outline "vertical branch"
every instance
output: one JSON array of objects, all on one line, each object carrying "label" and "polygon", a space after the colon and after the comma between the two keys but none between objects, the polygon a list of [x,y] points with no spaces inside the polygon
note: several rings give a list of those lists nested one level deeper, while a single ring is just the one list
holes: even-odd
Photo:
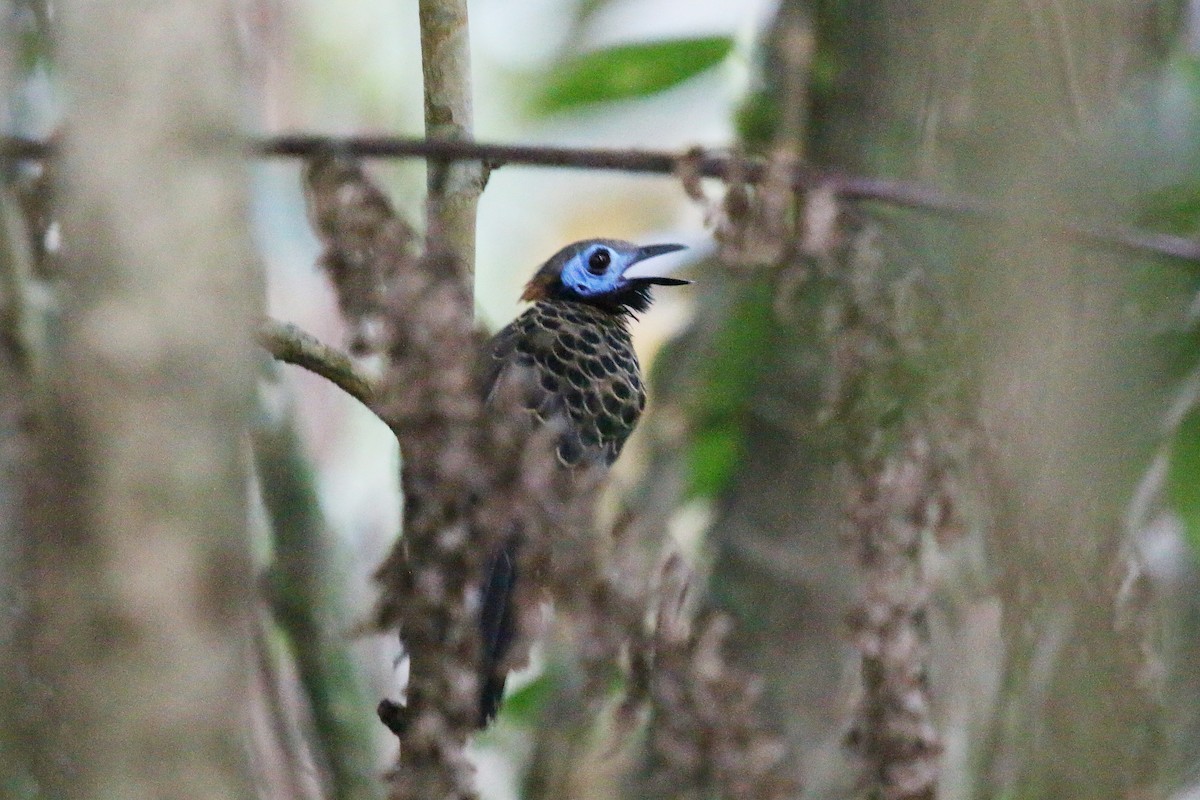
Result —
[{"label": "vertical branch", "polygon": [[[946,244],[960,270],[957,298],[970,339],[979,428],[987,432],[986,471],[995,524],[984,529],[1001,611],[999,631],[1004,651],[993,729],[976,796],[1020,795],[1097,800],[1153,794],[1163,784],[1170,721],[1158,677],[1164,640],[1156,594],[1150,590],[1128,508],[1163,435],[1162,421],[1172,402],[1161,364],[1166,352],[1156,340],[1162,327],[1184,324],[1193,293],[1146,262],[1043,235],[1025,222],[963,230]],[[1078,208],[1121,216],[1144,203],[1127,167],[1156,170],[1157,159],[1109,136],[1120,127],[1104,119],[1120,89],[1135,91],[1148,64],[1138,62],[1152,51],[1139,36],[1159,12],[1115,3],[1097,21],[1095,3],[1058,2],[1064,36],[1047,43],[1029,39],[1030,21],[1024,7],[994,5],[989,44],[977,54],[977,78],[958,90],[973,112],[947,125],[944,138],[957,144],[954,157],[967,168],[954,180],[1022,204],[1031,219],[1060,217]],[[1085,93],[1083,110],[1071,108],[1072,91],[1045,66],[1064,48],[1072,50]],[[1155,316],[1129,316],[1120,309],[1134,298],[1154,297]],[[960,4],[944,4],[946,18],[971,12]],[[1094,129],[1071,131],[1079,118],[1097,121]],[[1057,149],[1060,141],[1080,136],[1079,148]]]},{"label": "vertical branch", "polygon": [[251,771],[257,790],[256,800],[329,800],[328,781],[313,762],[315,754],[309,745],[307,709],[296,693],[297,678],[280,656],[280,648],[274,646],[275,621],[265,609],[254,622],[254,658],[255,662],[252,705],[248,712],[250,729],[253,740],[250,753]]},{"label": "vertical branch", "polygon": [[45,379],[47,364],[47,344],[45,310],[36,300],[37,288],[34,267],[35,254],[30,244],[29,231],[18,201],[7,187],[0,187],[0,249],[4,251],[0,259],[0,326],[14,357],[22,365],[27,378],[40,388]]},{"label": "vertical branch", "polygon": [[902,290],[912,277],[899,262],[899,274],[889,273],[880,253],[874,249],[869,227],[854,238],[837,275],[837,297],[828,310],[834,320],[827,343],[833,367],[830,388],[831,415],[842,428],[844,455],[850,473],[849,500],[850,542],[860,580],[857,600],[850,614],[852,637],[860,658],[861,692],[846,744],[860,761],[870,796],[879,800],[933,800],[941,772],[942,742],[934,720],[930,679],[931,639],[928,617],[933,585],[922,555],[936,538],[948,541],[953,508],[945,464],[959,435],[950,400],[936,395],[936,379],[928,386],[899,377],[924,367],[928,343],[940,332],[935,323],[917,321],[921,298],[916,289]]},{"label": "vertical branch", "polygon": [[870,786],[880,800],[933,800],[939,775],[940,738],[934,724],[928,674],[930,654],[927,608],[931,589],[921,561],[922,539],[934,529],[937,491],[927,443],[915,436],[901,452],[859,471],[857,493],[851,512],[856,560],[862,579],[861,597],[851,620],[854,641],[860,653],[863,693],[848,743],[865,762]]},{"label": "vertical branch", "polygon": [[[481,397],[477,358],[485,343],[470,316],[470,294],[452,256],[431,248],[417,255],[408,226],[377,198],[378,192],[355,162],[334,158],[315,161],[307,171],[314,226],[326,243],[322,264],[350,271],[335,283],[342,294],[387,286],[381,342],[386,367],[370,405],[397,437],[402,453],[404,536],[379,570],[381,625],[398,628],[411,661],[406,704],[381,703],[381,716],[399,738],[400,757],[390,782],[393,799],[474,798],[471,768],[463,749],[479,721],[479,584],[484,558],[502,538],[520,534],[530,565],[527,575],[565,570],[557,549],[586,538],[595,481],[562,470],[554,455],[555,431],[545,425],[530,431],[530,419],[521,406],[521,385],[498,391],[488,410]],[[375,307],[373,298],[342,296],[341,307],[348,312]],[[346,280],[358,270],[366,270],[384,280]],[[532,585],[526,607],[535,610],[539,599]]]},{"label": "vertical branch", "polygon": [[399,218],[355,162],[332,157],[314,161],[305,172],[314,227],[326,243],[322,263],[330,271],[352,330],[360,330],[378,310],[385,320],[377,345],[387,361],[372,407],[396,434],[402,453],[402,482],[405,496],[403,538],[381,569],[381,624],[398,627],[411,660],[406,706],[383,705],[381,713],[400,739],[400,759],[390,787],[393,798],[473,797],[470,766],[462,749],[477,720],[476,660],[477,628],[470,592],[482,567],[480,533],[468,520],[472,500],[489,487],[480,439],[484,410],[476,389],[475,354],[483,343],[472,327],[468,288],[445,256],[416,254],[411,229]]},{"label": "vertical branch", "polygon": [[404,532],[401,544],[380,570],[387,617],[398,625],[411,662],[404,721],[392,725],[400,737],[400,764],[392,783],[392,797],[407,800],[429,797],[474,797],[470,766],[462,749],[478,718],[477,664],[478,660],[477,585],[483,555],[490,547],[488,532],[470,524],[471,501],[492,489],[480,434],[485,412],[476,389],[475,354],[483,346],[471,324],[469,295],[447,259],[428,254],[395,284],[391,297],[388,366],[383,378],[380,414],[398,438],[401,448],[404,497]]},{"label": "vertical branch", "polygon": [[252,257],[238,123],[240,103],[232,33],[210,4],[168,0],[153,5],[68,2],[57,8],[64,96],[70,99],[62,144],[63,322],[36,444],[40,448],[27,500],[30,588],[29,657],[44,693],[36,735],[38,779],[45,794],[63,798],[248,797],[251,793],[240,735],[244,725],[252,579],[246,536],[246,475],[242,436],[252,389]]},{"label": "vertical branch", "polygon": [[[410,655],[408,702],[403,722],[381,709],[401,738],[400,763],[391,788],[393,798],[473,797],[469,765],[462,750],[476,720],[478,640],[474,606],[475,582],[491,537],[502,533],[471,525],[469,502],[489,489],[485,415],[477,390],[475,355],[483,345],[472,324],[476,205],[482,188],[481,165],[465,162],[450,164],[429,163],[426,256],[406,264],[411,268],[391,285],[387,300],[386,365],[378,411],[401,443],[405,539],[381,569],[380,577],[386,588],[382,608],[397,620]],[[427,135],[470,139],[473,130],[467,0],[420,0],[419,10]]]},{"label": "vertical branch", "polygon": [[37,381],[46,379],[41,360],[32,358],[32,353],[44,353],[45,339],[33,340],[28,336],[30,310],[27,303],[32,253],[15,202],[10,202],[7,187],[0,186],[0,673],[8,677],[0,683],[0,720],[8,720],[0,726],[0,786],[16,787],[30,780],[25,734],[27,708],[22,695],[29,690],[28,665],[17,647],[22,615],[26,614],[27,598],[21,560],[23,545],[20,538],[18,497],[32,456],[30,430],[35,404]]},{"label": "vertical branch", "polygon": [[[473,136],[473,111],[468,13],[466,0],[420,0],[419,11],[424,89],[424,108],[426,135],[431,138],[437,137],[469,139]],[[467,161],[452,163],[430,161],[428,167],[428,184],[431,203],[430,229],[437,232],[436,249],[444,249],[455,256],[469,275],[474,273],[476,208],[483,185],[483,167],[479,162]]]},{"label": "vertical branch", "polygon": [[[27,667],[15,643],[27,601],[22,574],[18,495],[31,457],[29,430],[33,397],[32,384],[17,351],[11,329],[0,322],[0,673],[7,677],[0,684],[0,731],[0,786],[16,786],[28,778],[24,734],[22,693],[27,691]],[[0,242],[0,270],[5,270],[11,263],[10,242]],[[7,317],[12,298],[0,286],[0,321]]]}]

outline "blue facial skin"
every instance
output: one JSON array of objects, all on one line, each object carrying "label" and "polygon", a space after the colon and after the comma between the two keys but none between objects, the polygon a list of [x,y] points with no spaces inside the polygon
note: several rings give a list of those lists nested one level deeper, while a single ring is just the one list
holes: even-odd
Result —
[{"label": "blue facial skin", "polygon": [[628,288],[628,282],[623,280],[623,274],[635,261],[636,251],[620,250],[600,244],[594,244],[581,250],[563,266],[561,280],[565,289],[573,292],[582,298],[588,298],[617,292],[623,288]]},{"label": "blue facial skin", "polygon": [[649,285],[682,285],[689,281],[659,277],[644,277],[626,278],[625,272],[636,263],[655,256],[684,249],[682,245],[667,244],[642,247],[616,242],[590,242],[581,247],[563,263],[559,277],[562,292],[567,297],[603,305],[610,305],[630,310],[643,310],[649,303]]}]

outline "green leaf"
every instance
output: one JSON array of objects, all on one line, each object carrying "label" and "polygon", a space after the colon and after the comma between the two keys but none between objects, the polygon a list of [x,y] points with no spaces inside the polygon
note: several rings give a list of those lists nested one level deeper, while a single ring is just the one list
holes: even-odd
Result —
[{"label": "green leaf", "polygon": [[556,676],[548,671],[505,697],[501,706],[501,713],[505,719],[518,724],[532,726],[536,723],[553,689]]},{"label": "green leaf", "polygon": [[1186,536],[1196,554],[1200,554],[1200,408],[1193,408],[1184,418],[1176,431],[1172,447],[1167,479],[1167,491],[1169,500],[1184,523]]},{"label": "green leaf", "polygon": [[542,113],[554,113],[593,104],[646,96],[668,89],[720,63],[731,51],[733,44],[731,37],[715,36],[689,39],[667,40],[617,46],[583,55],[560,64],[551,75],[535,102],[535,109]]}]

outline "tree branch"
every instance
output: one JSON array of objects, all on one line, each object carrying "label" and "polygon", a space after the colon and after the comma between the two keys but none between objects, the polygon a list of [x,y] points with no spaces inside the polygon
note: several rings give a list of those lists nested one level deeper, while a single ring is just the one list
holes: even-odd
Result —
[{"label": "tree branch", "polygon": [[276,359],[299,366],[325,378],[370,408],[375,397],[376,392],[373,380],[363,373],[348,355],[330,346],[293,324],[268,320],[260,326],[257,334],[258,342]]},{"label": "tree branch", "polygon": [[[253,153],[265,157],[307,157],[331,150],[351,156],[387,158],[428,158],[446,161],[474,160],[491,169],[508,164],[652,174],[675,174],[685,162],[690,171],[702,177],[728,178],[732,175],[752,185],[763,180],[766,162],[745,156],[692,150],[684,153],[633,149],[595,149],[493,144],[464,141],[378,136],[341,137],[300,134],[265,138],[254,144]],[[850,176],[818,170],[801,162],[796,168],[791,186],[799,192],[826,186],[844,200],[877,201],[899,207],[927,211],[965,220],[1028,218],[1030,212],[975,196],[954,193],[913,182],[889,179]],[[1099,225],[1059,217],[1051,221],[1037,221],[1036,226],[1045,234],[1088,244],[1200,263],[1200,240],[1123,226]],[[44,142],[5,136],[0,142],[2,158],[43,158],[51,148]]]},{"label": "tree branch", "polygon": [[[423,76],[425,133],[428,138],[470,141],[473,135],[472,89],[467,0],[419,0],[419,15]],[[483,186],[483,165],[469,160],[448,160],[430,159],[427,164],[427,178],[430,213],[438,217],[441,242],[466,268],[466,276],[474,273],[477,205]]]}]

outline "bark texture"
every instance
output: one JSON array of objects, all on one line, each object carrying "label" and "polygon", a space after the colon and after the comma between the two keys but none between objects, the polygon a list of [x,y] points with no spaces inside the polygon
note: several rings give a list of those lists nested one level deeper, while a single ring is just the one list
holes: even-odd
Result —
[{"label": "bark texture", "polygon": [[36,681],[36,775],[47,796],[149,798],[180,796],[244,798],[250,795],[241,734],[247,702],[251,580],[247,542],[247,480],[242,440],[252,388],[252,313],[257,298],[247,226],[249,211],[237,129],[239,94],[230,19],[222,2],[67,2],[56,7],[61,73],[68,102],[59,165],[63,238],[61,315],[36,442],[39,454],[27,498],[28,578],[31,596],[28,645]]}]

